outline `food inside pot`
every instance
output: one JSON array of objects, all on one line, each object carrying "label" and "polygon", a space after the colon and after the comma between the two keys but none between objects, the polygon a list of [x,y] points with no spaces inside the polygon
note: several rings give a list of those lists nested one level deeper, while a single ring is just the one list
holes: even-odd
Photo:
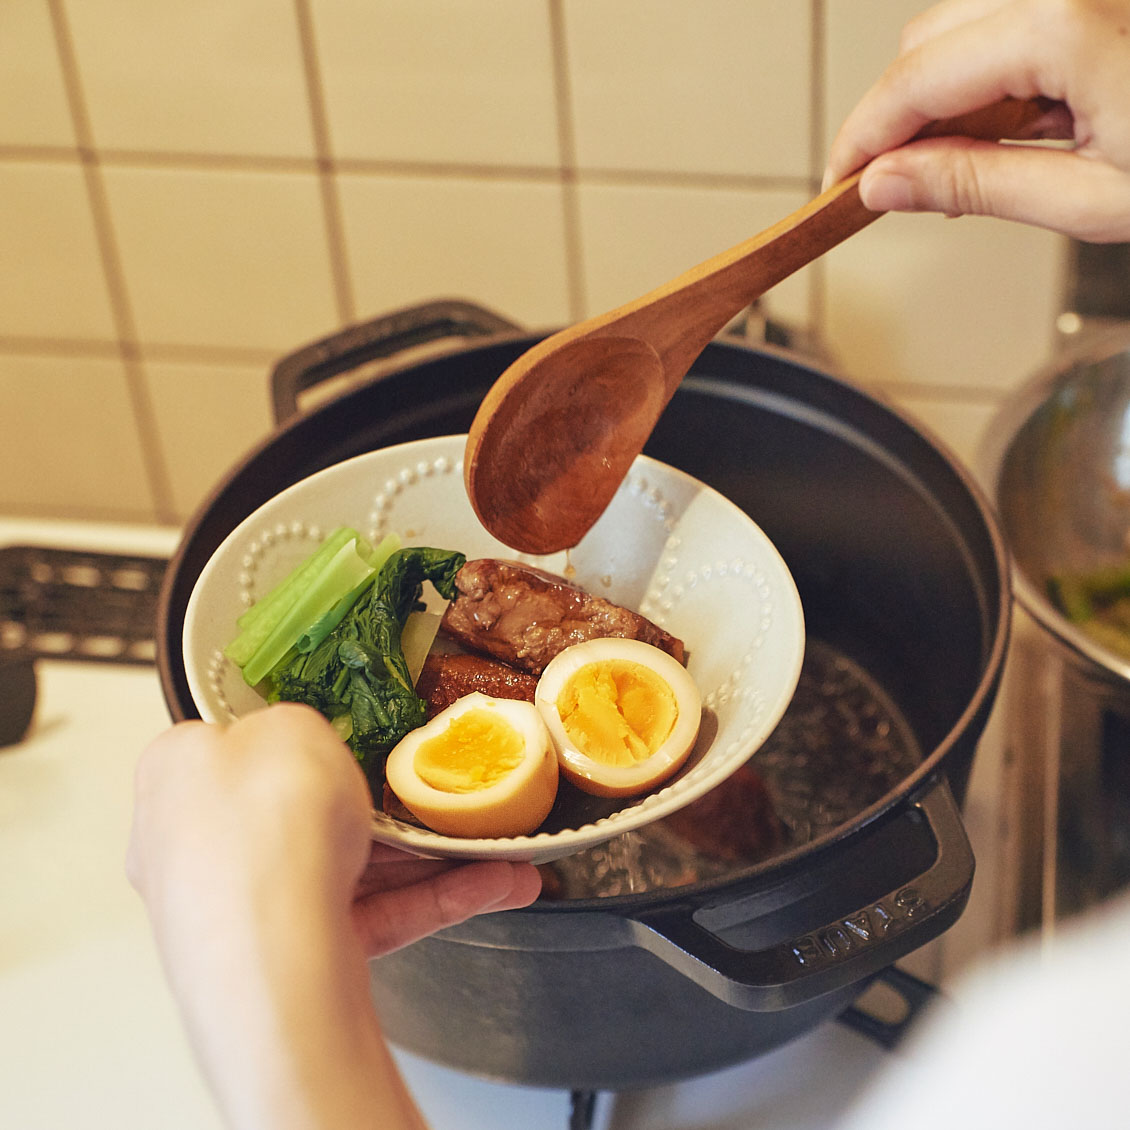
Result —
[{"label": "food inside pot", "polygon": [[1125,659],[1130,659],[1130,563],[1119,562],[1102,568],[1084,571],[1066,571],[1052,576],[1048,582],[1048,594],[1052,602],[1068,619],[1099,644]]}]

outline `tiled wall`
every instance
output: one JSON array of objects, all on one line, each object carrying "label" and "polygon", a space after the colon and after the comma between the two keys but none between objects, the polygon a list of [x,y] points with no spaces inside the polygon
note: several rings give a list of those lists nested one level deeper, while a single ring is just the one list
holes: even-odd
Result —
[{"label": "tiled wall", "polygon": [[[775,221],[816,191],[830,134],[894,50],[899,28],[920,4],[904,0],[275,0],[1,0],[0,26],[0,512],[174,523],[189,514],[232,461],[271,429],[266,377],[275,358],[344,324],[434,297],[469,297],[529,327],[556,326],[630,298]],[[771,315],[819,335],[847,374],[892,394],[970,459],[997,400],[1046,358],[1061,297],[1063,246],[1055,236],[984,220],[889,216],[781,286],[766,300]]]}]

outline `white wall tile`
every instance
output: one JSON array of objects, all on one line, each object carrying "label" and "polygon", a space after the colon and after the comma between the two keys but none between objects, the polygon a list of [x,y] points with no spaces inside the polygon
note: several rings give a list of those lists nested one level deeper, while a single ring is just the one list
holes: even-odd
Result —
[{"label": "white wall tile", "polygon": [[365,318],[409,304],[444,297],[469,298],[531,328],[558,324],[568,318],[568,293],[561,189],[557,186],[505,181],[418,177],[341,176],[340,189],[350,268],[360,318]]},{"label": "white wall tile", "polygon": [[[468,297],[537,330],[570,320],[570,267],[580,266],[587,314],[630,300],[781,218],[805,199],[804,179],[820,171],[812,130],[814,78],[826,86],[816,140],[826,144],[856,100],[895,55],[900,30],[929,0],[823,0],[823,59],[813,60],[813,3],[721,0],[675,5],[636,0],[561,0],[565,43],[554,45],[551,0],[308,0],[334,153],[348,164],[337,180],[357,319],[439,297]],[[62,0],[97,146],[139,152],[138,161],[109,160],[102,169],[127,296],[142,343],[279,355],[335,330],[338,320],[322,199],[315,174],[249,171],[259,158],[311,158],[312,128],[295,5],[243,0],[153,6],[141,0]],[[41,357],[0,356],[0,413],[33,412],[64,387],[60,374],[83,371],[46,444],[19,437],[29,467],[6,504],[72,513],[74,505],[129,515],[153,512],[136,432],[119,363],[104,358],[117,334],[81,166],[14,155],[7,147],[73,147],[74,139],[47,0],[0,2],[0,217],[0,339],[52,339]],[[891,215],[769,293],[765,304],[773,319],[816,333],[845,373],[894,397],[966,460],[974,458],[993,402],[1038,367],[1052,347],[1065,249],[1058,236],[990,221]],[[266,374],[253,365],[152,363],[145,375],[176,509],[184,514],[270,424]],[[580,181],[567,191],[553,174],[562,161],[555,96],[554,47],[567,59]],[[92,451],[89,418],[105,400],[113,421],[98,435],[115,449]],[[566,191],[576,193],[579,247],[566,246]],[[59,341],[91,344],[92,360],[59,360]],[[713,178],[788,178],[760,192]],[[248,171],[226,171],[197,157],[246,158]],[[504,166],[490,175],[467,176],[457,166]],[[96,471],[75,476],[71,448]]]},{"label": "white wall tile", "polygon": [[139,337],[144,342],[284,350],[332,330],[337,323],[320,193],[315,175],[151,169],[106,168],[105,175],[109,203]]},{"label": "white wall tile", "polygon": [[[706,259],[760,232],[805,202],[807,195],[801,192],[698,189],[661,186],[584,185],[579,189],[582,256],[584,267],[587,314],[595,314],[629,301],[664,283]],[[807,269],[782,282],[765,297],[765,308],[773,316],[803,326],[810,322],[810,273]]]},{"label": "white wall tile", "polygon": [[481,164],[556,165],[559,155],[548,10],[546,0],[496,0],[484,5],[460,0],[314,0],[313,9],[316,42],[330,126],[331,144],[336,157]]},{"label": "white wall tile", "polygon": [[897,55],[900,34],[904,26],[915,16],[930,6],[929,0],[824,0],[825,8],[825,142],[830,143],[839,127],[858,99],[874,82]]},{"label": "white wall tile", "polygon": [[5,0],[0,6],[0,144],[47,146],[74,146],[75,140],[48,8],[42,0]]},{"label": "white wall tile", "polygon": [[981,446],[988,428],[998,409],[996,402],[968,398],[961,399],[902,388],[891,392],[889,398],[945,447],[976,476],[981,455]]},{"label": "white wall tile", "polygon": [[187,519],[241,457],[274,429],[269,388],[269,367],[145,361],[144,370],[172,496],[173,510],[178,517]]},{"label": "white wall tile", "polygon": [[83,174],[79,165],[0,162],[0,298],[0,335],[112,341],[115,335],[111,310]]},{"label": "white wall tile", "polygon": [[630,170],[672,170],[695,173],[807,176],[810,163],[811,10],[808,3],[781,3],[777,0],[698,0],[693,4],[657,4],[648,0],[565,0],[566,37],[579,167]]},{"label": "white wall tile", "polygon": [[0,445],[0,510],[19,513],[51,513],[61,516],[153,521],[154,510],[137,429],[128,396],[124,370],[118,359],[96,359],[68,356],[0,355],[0,420],[4,420],[4,443]]},{"label": "white wall tile", "polygon": [[[1065,251],[1064,240],[1050,233],[975,217],[951,222],[936,216],[888,215],[826,256],[825,328],[828,342],[852,374],[862,380],[930,385],[981,390],[1010,388],[1044,361],[1051,346],[1053,321],[1059,309]],[[826,0],[826,134],[828,142],[858,99],[896,56],[901,28],[928,5],[922,0]]]},{"label": "white wall tile", "polygon": [[312,134],[294,5],[261,0],[198,0],[183,4],[157,4],[144,0],[74,0],[66,6],[95,142],[100,147],[167,152],[255,155],[313,156]]},{"label": "white wall tile", "polygon": [[825,256],[826,281],[824,323],[827,342],[850,374],[864,381],[933,385],[974,390],[1008,390],[1045,360],[1051,347],[1063,265],[1063,239],[1046,232],[976,216],[952,220],[932,215],[887,215]]}]

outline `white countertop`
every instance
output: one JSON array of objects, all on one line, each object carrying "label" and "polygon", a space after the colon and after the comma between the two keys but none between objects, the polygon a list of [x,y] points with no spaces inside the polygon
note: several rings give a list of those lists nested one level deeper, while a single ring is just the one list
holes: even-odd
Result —
[{"label": "white countertop", "polygon": [[[0,750],[0,872],[4,906],[0,934],[0,1125],[18,1130],[60,1130],[64,1127],[156,1126],[202,1130],[220,1126],[210,1098],[198,1076],[162,976],[139,899],[125,879],[123,867],[131,811],[133,766],[142,744],[170,724],[154,668],[89,663],[38,662],[38,699],[32,727],[23,744]],[[0,542],[153,553],[170,553],[177,537],[173,531],[0,519]]]},{"label": "white countertop", "polygon": [[133,766],[142,743],[169,724],[154,669],[70,663],[40,663],[39,698],[32,732],[23,744],[0,751],[0,864],[5,907],[0,933],[0,1124],[15,1130],[60,1130],[64,1127],[162,1127],[201,1130],[221,1126],[194,1068],[160,970],[140,901],[124,877],[123,865],[130,817]]}]

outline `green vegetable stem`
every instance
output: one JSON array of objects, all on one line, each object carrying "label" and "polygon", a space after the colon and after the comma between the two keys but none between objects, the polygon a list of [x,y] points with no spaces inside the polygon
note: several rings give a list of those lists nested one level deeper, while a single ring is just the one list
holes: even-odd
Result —
[{"label": "green vegetable stem", "polygon": [[328,536],[317,550],[239,618],[240,633],[225,650],[225,655],[240,667],[248,684],[254,687],[275,666],[309,626],[374,574],[400,545],[399,537],[388,535],[375,550],[351,527],[340,527]]},{"label": "green vegetable stem", "polygon": [[243,669],[245,681],[254,687],[270,674],[297,645],[311,624],[321,619],[327,606],[332,609],[351,594],[359,594],[373,577],[375,570],[358,551],[356,540],[341,547],[318,575],[315,583],[297,597]]},{"label": "green vegetable stem", "polygon": [[[455,575],[466,560],[462,553],[414,546],[392,552],[374,578],[360,586],[360,592],[347,591],[343,612],[336,607],[300,634],[306,650],[295,645],[268,676],[268,699],[305,702],[336,722],[374,786],[382,776],[384,756],[404,735],[424,722],[424,703],[416,694],[401,645],[401,633],[408,616],[421,602],[424,581],[430,581],[445,600],[455,597]],[[336,622],[326,631],[321,630],[336,617]]]}]

